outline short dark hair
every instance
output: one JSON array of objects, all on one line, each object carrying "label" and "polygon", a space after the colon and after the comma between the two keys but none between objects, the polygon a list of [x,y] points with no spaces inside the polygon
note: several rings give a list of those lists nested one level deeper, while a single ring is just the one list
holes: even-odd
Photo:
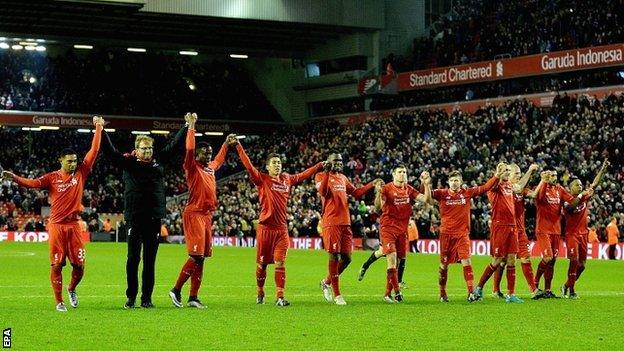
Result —
[{"label": "short dark hair", "polygon": [[206,142],[201,141],[203,142],[198,142],[196,145],[196,149],[205,148],[210,148],[210,149],[212,148],[210,144]]},{"label": "short dark hair", "polygon": [[462,175],[461,171],[457,170],[453,171],[451,171],[448,176],[449,179],[453,177],[458,177],[463,178]]},{"label": "short dark hair", "polygon": [[576,176],[572,176],[569,180],[569,183],[567,184],[570,184],[575,181],[577,181],[577,180],[581,182],[582,185],[582,182],[580,178]]},{"label": "short dark hair", "polygon": [[59,154],[59,158],[62,158],[67,155],[77,155],[77,154],[73,149],[69,148],[63,148]]},{"label": "short dark hair", "polygon": [[407,167],[406,164],[402,163],[401,163],[397,164],[397,165],[393,167],[393,172],[398,169],[401,168],[406,169],[407,171]]},{"label": "short dark hair", "polygon": [[272,152],[268,154],[266,158],[267,165],[272,158],[276,158],[280,159],[281,162],[282,160],[281,155],[277,153],[273,152]]},{"label": "short dark hair", "polygon": [[329,157],[331,157],[333,155],[338,155],[342,156],[343,155],[339,152],[335,150],[330,150],[328,156]]},{"label": "short dark hair", "polygon": [[545,166],[544,171],[551,171],[549,172],[555,171],[555,172],[557,171],[555,167],[550,165],[546,167]]}]

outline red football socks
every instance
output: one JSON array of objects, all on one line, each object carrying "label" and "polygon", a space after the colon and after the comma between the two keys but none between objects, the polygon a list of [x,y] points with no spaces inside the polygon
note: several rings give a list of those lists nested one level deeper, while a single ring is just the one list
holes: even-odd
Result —
[{"label": "red football socks", "polygon": [[569,265],[568,274],[568,278],[566,284],[566,286],[572,290],[574,289],[575,281],[577,280],[578,260],[570,260]]},{"label": "red football socks", "polygon": [[528,263],[521,263],[522,271],[531,292],[533,292],[536,290],[536,286],[535,281],[533,275],[532,267],[530,262],[526,262]]},{"label": "red football socks", "polygon": [[258,266],[256,268],[256,272],[257,292],[258,296],[264,296],[264,286],[266,278],[266,267],[262,267]]},{"label": "red football socks", "polygon": [[339,269],[340,261],[334,260],[330,260],[329,263],[329,272],[331,284],[334,295],[335,296],[339,296],[340,294],[339,283]]},{"label": "red football socks", "polygon": [[516,270],[514,265],[507,265],[506,268],[506,274],[507,282],[508,294],[512,296],[515,292],[515,291]]},{"label": "red football socks", "polygon": [[544,260],[541,260],[538,266],[535,274],[534,283],[537,288],[539,286],[539,282],[542,276],[547,269],[548,265]]},{"label": "red football socks", "polygon": [[203,271],[204,265],[202,261],[201,263],[197,263],[195,268],[191,276],[191,285],[189,295],[195,297],[197,297],[199,289],[201,285],[203,275]]},{"label": "red football socks", "polygon": [[447,296],[446,289],[447,280],[448,274],[448,269],[439,268],[439,281],[440,295],[441,297],[446,296]]},{"label": "red football socks", "polygon": [[72,277],[69,285],[68,288],[69,291],[75,291],[76,287],[80,282],[84,274],[84,266],[80,265],[72,265],[73,269],[72,270]]},{"label": "red football socks", "polygon": [[502,275],[504,267],[499,265],[493,275],[493,292],[500,292],[500,284],[502,279]]},{"label": "red football socks", "polygon": [[469,293],[472,293],[474,290],[473,282],[474,280],[474,276],[473,269],[471,265],[466,265],[468,266],[463,266],[463,272],[464,278],[466,282],[467,288]]},{"label": "red football socks", "polygon": [[52,265],[51,268],[51,276],[50,274],[51,283],[55,298],[57,304],[63,302],[62,291],[62,266],[58,265]]},{"label": "red football socks", "polygon": [[394,290],[395,294],[400,292],[400,288],[399,286],[397,269],[395,268],[390,268],[388,269],[387,270],[387,278],[386,291],[385,296],[390,296],[391,290]]},{"label": "red football socks", "polygon": [[497,267],[493,265],[491,263],[486,266],[486,268],[483,273],[477,286],[482,288],[489,279],[494,272],[496,271]]},{"label": "red football socks", "polygon": [[576,276],[576,280],[579,280],[582,273],[585,269],[585,266],[583,265],[578,265]]},{"label": "red football socks", "polygon": [[187,280],[191,277],[197,266],[196,262],[191,258],[189,258],[184,265],[181,270],[179,274],[179,276],[174,287],[175,287],[176,290],[180,291]]},{"label": "red football socks", "polygon": [[555,261],[553,259],[547,266],[545,272],[544,271],[545,289],[547,291],[551,291],[551,288],[554,271],[554,265]]},{"label": "red football socks", "polygon": [[284,297],[284,293],[286,276],[285,267],[275,267],[275,281],[277,294],[277,298],[282,298]]}]

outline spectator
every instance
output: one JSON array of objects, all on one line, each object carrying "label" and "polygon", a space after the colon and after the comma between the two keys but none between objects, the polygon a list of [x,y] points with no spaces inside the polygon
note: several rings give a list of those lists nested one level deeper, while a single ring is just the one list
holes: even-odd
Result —
[{"label": "spectator", "polygon": [[616,259],[616,254],[615,256],[616,249],[619,239],[620,234],[617,225],[617,217],[614,216],[611,221],[606,228],[608,239],[608,246],[609,244],[608,253],[608,259],[612,260]]}]

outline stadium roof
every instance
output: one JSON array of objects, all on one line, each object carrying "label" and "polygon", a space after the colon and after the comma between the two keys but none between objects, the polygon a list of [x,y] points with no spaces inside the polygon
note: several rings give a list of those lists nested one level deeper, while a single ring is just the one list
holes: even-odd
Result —
[{"label": "stadium roof", "polygon": [[116,3],[96,1],[74,1],[62,0],[52,1],[34,0],[30,1],[16,0],[0,0],[0,35],[6,36],[17,35],[24,35],[56,40],[89,40],[102,43],[124,45],[142,44],[146,46],[174,49],[209,49],[213,52],[230,53],[236,51],[258,56],[281,57],[301,57],[305,52],[330,40],[362,30],[362,28],[315,24],[183,15],[139,11],[143,5],[139,3]]}]

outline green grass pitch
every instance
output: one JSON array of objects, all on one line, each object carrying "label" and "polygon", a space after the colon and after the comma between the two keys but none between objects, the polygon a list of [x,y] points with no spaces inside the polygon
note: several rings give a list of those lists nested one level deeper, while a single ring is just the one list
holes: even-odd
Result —
[{"label": "green grass pitch", "polygon": [[[272,265],[267,278],[267,305],[255,305],[255,251],[247,248],[215,248],[213,257],[207,261],[200,297],[208,309],[174,308],[167,294],[175,280],[186,255],[183,245],[161,245],[157,262],[157,275],[154,299],[155,309],[124,310],[125,268],[126,244],[92,243],[87,246],[87,263],[85,277],[78,289],[80,306],[65,313],[56,312],[50,286],[47,244],[19,243],[0,243],[0,328],[12,328],[12,348],[18,350],[166,350],[248,350],[385,350],[439,349],[504,350],[557,349],[562,350],[593,349],[619,349],[622,340],[618,326],[624,313],[624,261],[588,261],[587,269],[577,284],[580,300],[550,300],[530,301],[521,269],[517,273],[517,292],[526,299],[524,304],[510,305],[487,294],[482,302],[468,304],[459,264],[450,267],[449,278],[450,304],[439,303],[437,293],[437,256],[410,254],[404,279],[408,284],[404,304],[385,304],[381,299],[385,284],[385,262],[380,260],[371,267],[364,281],[358,282],[356,278],[359,267],[369,253],[355,251],[352,264],[341,276],[341,287],[348,306],[337,306],[325,303],[317,284],[327,271],[327,254],[320,251],[291,250],[288,255],[286,297],[293,303],[290,307],[280,308],[273,305],[274,287]],[[568,261],[561,259],[557,263],[553,285],[557,288],[563,283]],[[474,257],[475,277],[479,277],[487,263],[488,257]],[[64,286],[69,281],[70,269],[64,268]],[[188,284],[182,294],[188,294]]]}]

